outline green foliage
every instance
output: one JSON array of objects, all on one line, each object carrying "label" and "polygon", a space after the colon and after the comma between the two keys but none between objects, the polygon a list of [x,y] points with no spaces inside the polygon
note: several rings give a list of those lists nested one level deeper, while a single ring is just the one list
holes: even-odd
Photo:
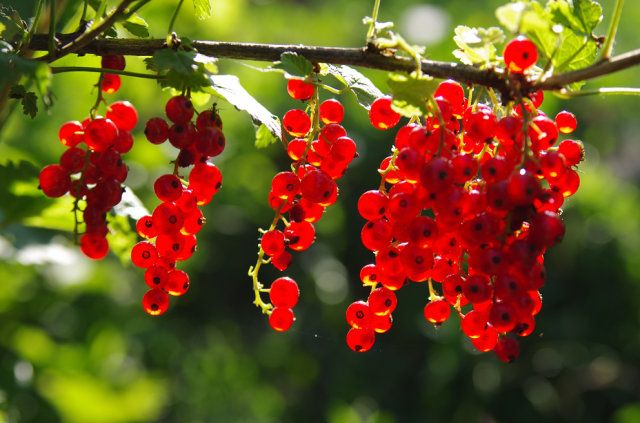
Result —
[{"label": "green foliage", "polygon": [[16,11],[10,7],[5,7],[0,5],[0,38],[12,44],[14,47],[20,45],[26,36],[27,32],[24,22]]},{"label": "green foliage", "polygon": [[486,28],[471,28],[467,26],[457,26],[455,30],[454,42],[460,47],[453,52],[454,56],[459,59],[462,63],[470,65],[478,64],[484,67],[489,67],[497,61],[497,49],[494,45],[504,43],[505,37],[504,33],[500,28],[494,27]]},{"label": "green foliage", "polygon": [[345,89],[352,93],[360,105],[368,110],[372,102],[384,95],[370,80],[361,73],[351,67],[343,65],[322,64],[320,75],[329,75],[333,77],[343,84]]},{"label": "green foliage", "polygon": [[[524,34],[532,40],[538,47],[540,55],[544,62],[549,62],[554,72],[565,72],[578,69],[592,64],[596,59],[598,43],[592,32],[602,19],[602,10],[599,4],[591,0],[580,1],[571,3],[567,0],[561,0],[550,2],[544,7],[534,0],[511,2],[501,7],[496,10],[496,15],[501,24],[511,32]],[[579,82],[571,85],[572,90],[579,89],[585,82]]]},{"label": "green foliage", "polygon": [[194,50],[190,48],[189,40],[184,39],[180,42],[182,47],[175,50],[167,48],[156,51],[152,58],[145,59],[148,69],[158,72],[158,73],[166,78],[159,81],[162,86],[167,86],[182,90],[188,89],[199,90],[209,86],[209,76],[217,72],[217,68],[215,65],[215,59],[198,53]]},{"label": "green foliage", "polygon": [[426,116],[429,112],[427,101],[433,94],[437,88],[439,82],[425,75],[418,75],[415,71],[409,75],[396,73],[390,73],[387,82],[391,90],[391,94],[393,98],[392,104],[392,108],[399,113],[406,117],[421,116]]},{"label": "green foliage", "polygon": [[[238,77],[231,75],[210,75],[208,79],[210,83],[207,91],[227,101],[239,110],[247,112],[251,117],[254,123],[257,127],[256,142],[256,147],[264,147],[282,138],[282,132],[279,118],[270,112],[244,89],[240,83]],[[265,127],[272,136],[270,138],[265,131]]]},{"label": "green foliage", "polygon": [[211,4],[211,0],[193,0],[195,15],[199,20],[205,19],[211,16],[212,9]]},{"label": "green foliage", "polygon": [[36,102],[37,102],[37,95],[33,92],[27,92],[23,85],[13,85],[10,90],[9,97],[15,99],[20,99],[23,107],[23,113],[30,116],[33,119],[36,115],[38,110]]},{"label": "green foliage", "polygon": [[287,78],[291,78],[292,76],[305,77],[309,75],[313,70],[313,64],[304,57],[292,52],[283,52],[280,58],[280,61],[273,64],[270,68],[283,71]]},{"label": "green foliage", "polygon": [[124,20],[116,23],[121,26],[130,34],[136,37],[140,38],[144,38],[149,37],[149,27],[147,23],[143,18],[138,15],[134,13],[129,16]]}]

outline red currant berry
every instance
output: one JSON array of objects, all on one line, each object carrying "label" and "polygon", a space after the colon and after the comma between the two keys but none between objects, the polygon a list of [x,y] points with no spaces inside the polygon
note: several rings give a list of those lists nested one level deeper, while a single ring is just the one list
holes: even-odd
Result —
[{"label": "red currant berry", "polygon": [[142,303],[145,311],[149,314],[154,316],[163,314],[168,308],[169,304],[169,298],[167,293],[163,290],[159,288],[154,288],[147,291],[143,297]]},{"label": "red currant berry", "polygon": [[126,65],[126,61],[124,56],[120,55],[113,55],[109,54],[101,57],[101,67],[105,69],[124,70]]},{"label": "red currant berry", "polygon": [[199,114],[196,120],[196,126],[198,130],[202,131],[206,129],[215,129],[222,130],[223,125],[220,116],[216,113],[214,107],[214,110],[206,110]]},{"label": "red currant berry", "polygon": [[538,54],[535,44],[525,37],[523,36],[519,36],[508,43],[505,48],[503,56],[504,56],[504,61],[510,71],[514,73],[522,73],[536,63],[538,58]]},{"label": "red currant berry", "polygon": [[[285,236],[283,232],[279,230],[275,229],[264,233],[261,239],[261,246],[266,255],[275,256],[279,255],[283,253],[285,249]],[[288,307],[291,308],[292,306]]]},{"label": "red currant berry", "polygon": [[163,202],[170,202],[178,200],[181,195],[182,195],[183,189],[182,183],[178,177],[172,174],[161,175],[155,182],[154,185],[154,191],[157,197]]},{"label": "red currant berry", "polygon": [[44,167],[41,171],[39,177],[39,185],[45,195],[52,198],[60,197],[67,193],[71,188],[71,179],[69,175],[69,171],[60,165],[52,164]]},{"label": "red currant berry", "polygon": [[342,105],[338,100],[332,99],[328,99],[321,103],[319,107],[319,116],[324,124],[332,124],[330,123],[339,124],[343,120],[344,114],[344,109]]},{"label": "red currant berry", "polygon": [[131,131],[137,123],[138,119],[137,111],[131,103],[127,101],[119,101],[113,103],[107,107],[106,118],[111,120],[119,130]]},{"label": "red currant berry", "polygon": [[190,283],[187,273],[182,270],[173,270],[168,272],[167,280],[163,288],[166,290],[169,295],[176,296],[180,296],[184,294],[188,291]]},{"label": "red currant berry", "polygon": [[307,101],[313,96],[315,88],[314,85],[298,79],[290,79],[287,83],[287,92],[293,99]]},{"label": "red currant berry", "polygon": [[119,75],[106,73],[103,76],[101,86],[101,90],[107,94],[112,94],[116,92],[120,89],[121,83],[121,79]]},{"label": "red currant berry", "polygon": [[286,131],[291,135],[295,137],[301,137],[307,134],[311,128],[311,122],[310,118],[303,110],[297,109],[294,109],[287,111],[283,118],[282,123]]},{"label": "red currant berry", "polygon": [[97,236],[88,234],[84,234],[80,239],[80,248],[84,255],[94,260],[99,260],[105,257],[109,251],[109,247],[108,242],[105,237]]},{"label": "red currant berry", "polygon": [[350,305],[347,309],[346,314],[346,319],[349,325],[354,328],[364,329],[369,327],[371,322],[372,317],[372,313],[369,306],[367,302],[361,301],[356,301]]},{"label": "red currant berry", "polygon": [[158,255],[155,245],[147,241],[141,241],[136,244],[133,248],[131,254],[132,263],[136,266],[142,268],[147,268],[151,266],[156,262]]},{"label": "red currant berry", "polygon": [[294,318],[294,314],[292,310],[288,308],[275,307],[271,312],[269,318],[269,323],[274,330],[281,332],[288,330],[291,326],[293,322]]},{"label": "red currant berry", "polygon": [[347,334],[346,341],[348,346],[355,352],[365,352],[369,350],[373,345],[375,341],[375,334],[374,330],[368,328],[366,329],[351,328]]},{"label": "red currant berry", "polygon": [[301,192],[304,198],[315,203],[323,203],[331,198],[337,191],[337,187],[335,181],[325,172],[321,170],[313,170],[304,175],[301,181]]},{"label": "red currant berry", "polygon": [[87,124],[85,128],[84,141],[90,150],[100,152],[104,151],[114,144],[118,131],[116,126],[110,119],[100,118],[92,120]]},{"label": "red currant berry", "polygon": [[487,324],[485,329],[480,336],[471,339],[472,343],[478,350],[482,352],[486,352],[490,351],[494,349],[498,340],[498,331],[494,327],[489,324]]},{"label": "red currant berry", "polygon": [[168,277],[168,270],[158,264],[154,264],[146,269],[144,277],[147,285],[151,288],[162,288],[166,282]]},{"label": "red currant berry", "polygon": [[183,212],[173,203],[162,203],[156,207],[152,215],[153,222],[153,226],[157,229],[158,233],[176,233],[182,228],[184,221]]},{"label": "red currant berry", "polygon": [[428,303],[427,304],[424,309],[424,313],[426,320],[436,325],[439,325],[446,321],[449,317],[451,312],[451,308],[449,304],[444,300],[436,300]]},{"label": "red currant berry", "polygon": [[389,96],[385,96],[377,99],[372,103],[369,112],[370,121],[375,128],[380,129],[389,129],[397,125],[401,117],[402,116],[391,108],[392,98]]},{"label": "red currant berry", "polygon": [[378,287],[369,294],[368,302],[371,312],[375,315],[380,315],[382,316],[391,314],[395,309],[397,305],[397,299],[394,292],[384,287]]},{"label": "red currant berry", "polygon": [[194,114],[194,109],[192,104],[189,98],[180,95],[171,98],[167,103],[165,107],[165,112],[169,120],[175,123],[180,124],[185,124],[190,121]]},{"label": "red currant berry", "polygon": [[276,307],[287,308],[292,308],[297,304],[299,296],[299,289],[297,283],[292,279],[288,277],[282,277],[275,280],[270,287],[269,295],[271,303]]},{"label": "red currant berry", "polygon": [[157,229],[153,225],[153,221],[152,216],[147,215],[142,217],[138,220],[136,224],[136,228],[137,232],[141,237],[149,239],[155,238],[157,235]]},{"label": "red currant berry", "polygon": [[146,137],[151,143],[156,144],[160,144],[164,142],[168,138],[169,134],[169,127],[167,123],[164,119],[157,117],[148,120],[144,131]]},{"label": "red currant berry", "polygon": [[74,147],[83,141],[84,128],[80,122],[76,121],[71,121],[63,124],[60,129],[58,134],[60,142],[65,146],[70,147]]},{"label": "red currant berry", "polygon": [[561,133],[567,134],[571,133],[575,130],[577,126],[577,122],[576,118],[574,114],[565,110],[563,110],[556,115],[555,120],[556,125],[558,129]]},{"label": "red currant berry", "polygon": [[494,352],[499,359],[505,362],[510,363],[514,361],[518,357],[520,353],[519,344],[517,340],[513,338],[507,337],[501,337],[498,341],[494,348]]}]

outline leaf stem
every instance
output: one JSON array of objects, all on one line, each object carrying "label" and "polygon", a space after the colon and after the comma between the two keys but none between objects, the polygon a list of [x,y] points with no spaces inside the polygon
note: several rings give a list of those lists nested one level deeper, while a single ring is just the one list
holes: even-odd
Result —
[{"label": "leaf stem", "polygon": [[614,41],[621,17],[624,0],[616,0],[615,10],[610,24],[600,58],[600,61],[604,61],[608,60],[611,56]]},{"label": "leaf stem", "polygon": [[54,57],[55,53],[56,44],[55,33],[55,22],[56,0],[50,0],[49,36],[48,47],[48,52],[50,57]]},{"label": "leaf stem", "polygon": [[369,29],[367,33],[367,41],[371,40],[374,36],[376,23],[377,21],[378,14],[381,1],[379,0],[374,0],[374,6],[371,18],[372,18]]},{"label": "leaf stem", "polygon": [[171,18],[167,32],[167,38],[166,36],[167,44],[170,48],[173,40],[172,34],[174,25],[184,0],[179,0],[175,10]]},{"label": "leaf stem", "polygon": [[[40,20],[41,14],[45,4],[45,0],[39,0],[31,27],[29,29],[26,39],[26,43],[29,43],[36,30]],[[18,56],[22,53],[26,45],[20,45],[20,49],[18,52]]]}]

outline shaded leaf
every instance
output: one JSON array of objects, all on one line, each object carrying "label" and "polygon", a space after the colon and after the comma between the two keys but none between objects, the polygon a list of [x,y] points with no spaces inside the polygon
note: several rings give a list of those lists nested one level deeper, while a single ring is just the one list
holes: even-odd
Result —
[{"label": "shaded leaf", "polygon": [[126,19],[126,20],[119,23],[124,29],[132,35],[140,38],[144,38],[149,37],[148,25],[146,21],[136,14],[133,14]]},{"label": "shaded leaf", "polygon": [[238,78],[233,75],[210,75],[208,78],[211,92],[219,97],[223,98],[239,110],[246,111],[252,118],[254,124],[258,125],[263,124],[269,131],[272,135],[278,139],[282,139],[282,132],[279,119],[269,111],[243,88]]},{"label": "shaded leaf", "polygon": [[26,92],[21,101],[23,108],[23,113],[30,116],[33,119],[36,115],[38,110],[37,103],[37,95],[33,92]]},{"label": "shaded leaf", "polygon": [[258,148],[264,148],[278,141],[277,137],[273,135],[267,126],[263,124],[260,124],[256,131],[256,135],[255,146]]},{"label": "shaded leaf", "polygon": [[284,52],[280,57],[280,61],[273,64],[272,68],[284,71],[289,76],[295,76],[304,77],[309,75],[313,70],[313,64],[309,60],[304,57],[292,52]]},{"label": "shaded leaf", "polygon": [[321,75],[332,75],[354,94],[359,104],[366,109],[369,109],[372,102],[384,95],[369,79],[355,69],[345,65],[335,65],[327,64],[322,66],[321,71]]},{"label": "shaded leaf", "polygon": [[146,215],[150,215],[149,210],[145,207],[141,201],[129,187],[126,187],[122,195],[121,201],[113,209],[116,215],[124,216],[136,221]]},{"label": "shaded leaf", "polygon": [[409,117],[416,115],[421,115],[425,116],[429,114],[429,110],[426,102],[433,94],[437,88],[438,82],[432,78],[424,75],[418,77],[414,71],[411,75],[390,72],[387,83],[391,89],[391,94],[393,98],[392,105],[393,109],[404,116]]},{"label": "shaded leaf", "polygon": [[0,38],[1,38],[15,46],[19,45],[24,39],[26,37],[27,31],[21,18],[17,11],[10,7],[0,7]]}]

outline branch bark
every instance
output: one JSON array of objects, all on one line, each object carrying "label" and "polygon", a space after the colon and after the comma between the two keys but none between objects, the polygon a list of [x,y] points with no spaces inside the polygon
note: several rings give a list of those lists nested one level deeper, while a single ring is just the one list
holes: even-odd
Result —
[{"label": "branch bark", "polygon": [[[313,62],[339,64],[391,71],[403,71],[410,72],[415,70],[415,62],[409,58],[395,56],[391,52],[379,51],[373,46],[354,48],[263,44],[207,41],[193,41],[192,45],[198,52],[211,57],[274,62],[278,60],[283,52],[295,52]],[[453,62],[422,60],[422,72],[436,78],[451,79],[468,84],[494,88],[509,98],[515,98],[514,90],[518,90],[521,95],[540,90],[558,90],[572,83],[595,78],[635,66],[640,64],[640,48],[599,62],[578,70],[554,75],[537,82],[530,82],[516,75],[508,75],[498,69],[488,69],[484,70],[471,66]],[[165,39],[96,39],[73,51],[77,54],[116,54],[138,56],[152,56],[157,49],[165,48]],[[33,50],[47,50],[47,34],[35,34],[29,46]],[[65,39],[62,34],[59,39]]]}]

